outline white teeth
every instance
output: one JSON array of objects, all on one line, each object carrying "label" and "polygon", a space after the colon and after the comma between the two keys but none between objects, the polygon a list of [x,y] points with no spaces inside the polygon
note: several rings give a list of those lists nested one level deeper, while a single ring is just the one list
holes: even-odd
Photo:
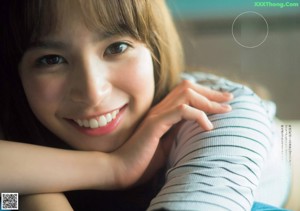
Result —
[{"label": "white teeth", "polygon": [[79,126],[83,126],[83,122],[82,121],[78,119],[77,121],[76,119],[76,121]]},{"label": "white teeth", "polygon": [[90,119],[89,122],[90,128],[97,128],[98,126],[98,121],[95,119]]},{"label": "white teeth", "polygon": [[84,127],[89,127],[89,121],[87,120],[83,120],[83,123]]},{"label": "white teeth", "polygon": [[100,117],[98,122],[100,127],[107,125],[107,120],[106,119],[103,115],[101,116]]},{"label": "white teeth", "polygon": [[107,115],[106,113],[106,117],[105,115],[107,122],[108,123],[112,121],[112,116],[109,112]]},{"label": "white teeth", "polygon": [[74,121],[81,127],[91,128],[94,129],[96,128],[105,126],[114,119],[115,119],[117,115],[119,112],[119,110],[116,110],[111,113],[107,113],[106,115],[102,115],[99,117],[88,119],[87,119],[82,120],[78,119]]},{"label": "white teeth", "polygon": [[112,114],[112,119],[114,119],[116,117],[117,113],[117,111],[113,111]]}]

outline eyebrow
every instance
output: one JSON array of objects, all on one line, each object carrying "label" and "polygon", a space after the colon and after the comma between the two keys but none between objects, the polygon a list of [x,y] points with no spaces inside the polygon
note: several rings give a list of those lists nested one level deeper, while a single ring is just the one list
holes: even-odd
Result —
[{"label": "eyebrow", "polygon": [[[28,51],[38,49],[48,49],[63,50],[67,49],[71,47],[70,45],[64,42],[53,40],[38,40],[36,41],[31,43],[27,49]],[[118,33],[99,33],[96,37],[95,35],[94,42],[96,42],[101,41],[107,39],[107,38],[119,35]]]},{"label": "eyebrow", "polygon": [[44,40],[39,40],[30,44],[28,49],[27,50],[44,49],[54,49],[61,50],[66,49],[70,47],[69,45],[65,43],[60,41]]}]

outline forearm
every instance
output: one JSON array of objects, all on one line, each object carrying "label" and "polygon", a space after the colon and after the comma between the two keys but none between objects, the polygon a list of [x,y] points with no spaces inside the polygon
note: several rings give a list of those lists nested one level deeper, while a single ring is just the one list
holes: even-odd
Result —
[{"label": "forearm", "polygon": [[262,106],[261,101],[248,89],[233,87],[238,96],[231,102],[233,109],[231,113],[220,115],[211,115],[210,118],[216,128],[210,132],[205,132],[193,122],[186,122],[178,133],[176,140],[176,144],[172,149],[170,155],[170,164],[171,168],[167,171],[165,185],[152,201],[149,210],[154,210],[163,208],[173,210],[173,209],[190,210],[196,207],[201,210],[250,210],[254,199],[253,193],[256,192],[260,180],[260,176],[270,149],[270,143],[272,139],[271,122]]},{"label": "forearm", "polygon": [[0,163],[1,169],[5,170],[0,175],[0,192],[17,192],[20,194],[33,194],[40,193],[61,192],[71,190],[94,189],[103,190],[125,188],[132,185],[138,181],[151,161],[156,149],[159,140],[154,141],[150,141],[138,132],[123,148],[112,153],[107,153],[87,151],[66,150],[8,141],[0,141]]},{"label": "forearm", "polygon": [[32,195],[22,196],[20,199],[20,210],[27,211],[62,211],[60,210],[68,211],[72,211],[73,209],[69,203],[67,199],[63,193],[51,193],[49,194],[42,194]]},{"label": "forearm", "polygon": [[4,141],[0,141],[0,165],[2,170],[0,176],[0,192],[17,192],[21,194],[46,193],[53,192],[61,192],[70,190],[85,189],[110,189],[114,188],[114,173],[113,168],[115,159],[112,155],[99,152],[90,152],[66,150],[58,149],[27,144]]},{"label": "forearm", "polygon": [[[0,175],[0,192],[18,192],[21,194],[27,194],[57,192],[61,192],[70,190],[89,189],[99,189],[104,190],[122,188],[135,184],[145,172],[148,167],[148,172],[154,172],[164,161],[165,156],[159,148],[157,152],[157,147],[162,136],[175,124],[183,120],[197,121],[206,130],[211,129],[211,124],[205,113],[222,113],[230,111],[230,107],[223,106],[217,102],[222,102],[230,100],[232,96],[219,93],[196,84],[184,81],[175,88],[158,104],[152,107],[132,136],[128,139],[124,145],[117,150],[111,153],[73,151],[5,141],[0,141],[0,167],[5,170]],[[152,158],[156,152],[155,159]]]}]

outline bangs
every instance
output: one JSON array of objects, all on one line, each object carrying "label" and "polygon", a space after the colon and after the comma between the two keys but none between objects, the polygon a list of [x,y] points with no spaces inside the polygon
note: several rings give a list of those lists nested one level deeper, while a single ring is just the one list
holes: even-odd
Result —
[{"label": "bangs", "polygon": [[149,16],[152,16],[149,11],[146,1],[142,0],[135,1],[133,0],[55,0],[50,1],[39,1],[38,8],[36,2],[28,7],[29,15],[28,13],[29,20],[26,22],[33,24],[30,28],[33,29],[31,40],[33,42],[50,33],[60,29],[60,21],[66,16],[70,17],[75,16],[80,16],[88,29],[92,31],[115,35],[117,34],[124,35],[128,35],[143,42],[148,43],[149,37],[146,36],[151,28],[151,24]]},{"label": "bangs", "polygon": [[[143,15],[142,17],[141,14],[145,14],[141,3],[142,1],[137,1],[137,3],[140,2],[137,6],[135,1],[125,0],[111,0],[97,1],[95,0],[88,3],[84,0],[79,0],[81,10],[82,8],[82,13],[86,26],[91,30],[100,30],[104,32],[110,34],[127,34],[132,36],[137,39],[141,39],[139,30],[141,21],[137,19],[143,19]],[[138,11],[143,12],[138,15]]]},{"label": "bangs", "polygon": [[71,18],[74,17],[81,19],[82,23],[90,30],[98,33],[117,34],[130,36],[145,44],[152,54],[155,80],[155,94],[153,104],[159,102],[180,80],[180,73],[183,68],[183,58],[181,44],[176,29],[164,0],[10,0],[5,2],[5,7],[2,8],[0,20],[4,30],[1,31],[0,48],[1,60],[0,79],[1,95],[4,99],[0,106],[0,121],[5,137],[11,140],[28,140],[43,145],[51,146],[53,140],[49,135],[49,141],[40,141],[48,138],[47,129],[42,127],[32,112],[26,98],[19,75],[19,64],[24,54],[34,41],[38,41],[43,37],[60,30],[60,27],[69,27],[63,24],[65,17]]},{"label": "bangs", "polygon": [[150,50],[153,60],[156,91],[155,96],[155,103],[161,99],[177,84],[180,79],[179,74],[183,68],[183,58],[181,44],[174,24],[164,0],[21,0],[11,0],[11,3],[7,9],[7,15],[4,16],[7,21],[3,20],[8,27],[4,32],[3,43],[5,46],[3,55],[7,58],[5,62],[12,70],[17,71],[16,65],[20,62],[22,57],[26,51],[31,45],[47,35],[60,31],[61,27],[68,27],[62,23],[66,17],[71,18],[75,17],[81,19],[85,26],[90,30],[97,33],[102,33],[114,35],[125,35],[130,36],[143,43]]}]

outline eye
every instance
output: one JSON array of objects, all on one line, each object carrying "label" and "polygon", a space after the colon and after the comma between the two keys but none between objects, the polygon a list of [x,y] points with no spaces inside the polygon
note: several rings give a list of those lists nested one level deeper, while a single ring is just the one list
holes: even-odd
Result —
[{"label": "eye", "polygon": [[116,55],[124,53],[130,46],[128,43],[122,42],[118,42],[114,43],[107,47],[104,53],[104,54],[109,56],[110,55]]},{"label": "eye", "polygon": [[66,63],[66,60],[62,57],[58,55],[47,55],[45,56],[44,56],[38,59],[37,62],[38,65],[55,65],[59,64]]}]

